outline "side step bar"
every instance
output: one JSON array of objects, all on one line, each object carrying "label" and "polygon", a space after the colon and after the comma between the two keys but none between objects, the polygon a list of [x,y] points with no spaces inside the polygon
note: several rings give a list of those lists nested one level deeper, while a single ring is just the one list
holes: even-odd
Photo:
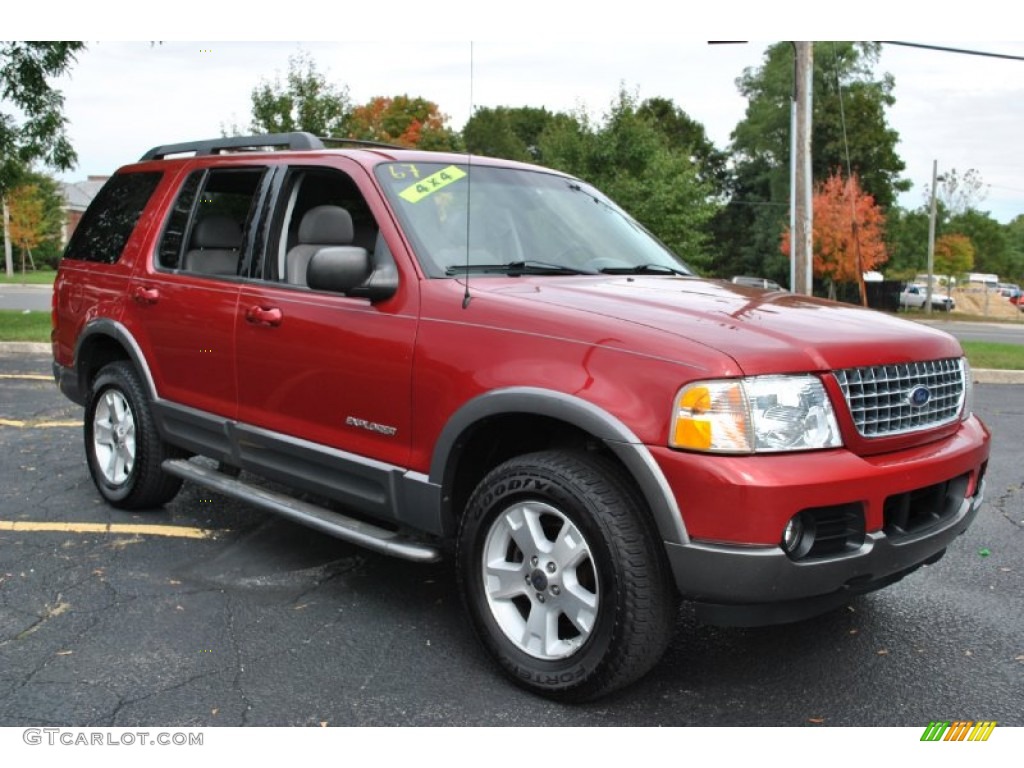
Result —
[{"label": "side step bar", "polygon": [[346,541],[384,554],[422,563],[435,562],[442,558],[438,548],[402,536],[394,532],[344,516],[340,514],[295,498],[241,481],[223,473],[192,463],[184,459],[173,459],[162,462],[163,471],[257,506]]}]

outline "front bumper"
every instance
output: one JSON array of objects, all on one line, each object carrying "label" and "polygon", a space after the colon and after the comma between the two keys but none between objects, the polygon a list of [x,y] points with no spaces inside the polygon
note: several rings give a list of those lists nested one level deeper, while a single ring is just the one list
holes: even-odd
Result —
[{"label": "front bumper", "polygon": [[964,499],[958,511],[940,526],[905,537],[892,537],[881,531],[867,533],[861,548],[851,552],[821,560],[793,561],[778,547],[743,548],[692,542],[686,545],[666,544],[667,553],[679,588],[685,598],[699,602],[698,616],[711,623],[730,625],[760,625],[800,620],[837,607],[853,597],[891,584],[921,566],[938,560],[952,541],[965,532],[973,521],[983,500],[984,481],[974,496]]},{"label": "front bumper", "polygon": [[[717,623],[760,624],[794,620],[823,611],[849,600],[852,595],[877,589],[942,556],[947,546],[970,526],[984,498],[984,467],[989,453],[989,434],[980,421],[972,417],[950,438],[908,450],[865,458],[841,450],[802,455],[751,457],[722,457],[654,451],[678,500],[691,540],[664,544],[680,595],[703,605],[705,617]],[[820,557],[792,558],[778,545],[787,520],[803,510],[847,504],[863,511],[862,538],[841,552]],[[891,522],[891,501],[958,478],[960,496],[947,499],[934,518],[913,529],[902,530]]]}]

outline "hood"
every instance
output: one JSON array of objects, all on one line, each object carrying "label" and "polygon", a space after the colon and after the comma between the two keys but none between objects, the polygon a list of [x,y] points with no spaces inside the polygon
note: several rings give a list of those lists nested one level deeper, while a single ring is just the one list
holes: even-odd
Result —
[{"label": "hood", "polygon": [[[863,308],[782,292],[769,292],[718,281],[684,277],[651,276],[601,278],[583,277],[525,277],[475,281],[473,292],[501,296],[516,303],[530,302],[573,311],[582,323],[583,315],[600,316],[616,322],[620,330],[619,338],[606,344],[684,362],[697,344],[729,356],[747,375],[817,371],[872,365],[957,357],[963,354],[957,340],[942,331]],[[666,334],[679,342],[666,349]],[[581,328],[581,338],[589,335]]]}]

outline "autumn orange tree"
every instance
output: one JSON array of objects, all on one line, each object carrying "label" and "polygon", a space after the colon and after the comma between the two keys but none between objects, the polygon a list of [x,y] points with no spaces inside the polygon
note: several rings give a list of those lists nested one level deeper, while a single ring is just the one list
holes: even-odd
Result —
[{"label": "autumn orange tree", "polygon": [[423,98],[401,95],[392,97],[375,97],[365,104],[354,108],[348,118],[348,137],[355,139],[377,141],[430,150],[446,150],[455,149],[456,136],[445,124],[447,118],[439,110],[437,105]]},{"label": "autumn orange tree", "polygon": [[45,237],[44,224],[44,202],[37,187],[33,185],[23,185],[13,190],[8,196],[10,240],[21,250],[21,272],[25,272],[25,254],[33,265],[31,250],[39,246]]},{"label": "autumn orange tree", "polygon": [[[884,240],[884,215],[872,196],[862,191],[856,173],[845,180],[838,172],[834,173],[817,186],[813,199],[813,270],[815,276],[830,281],[830,295],[834,295],[835,283],[862,282],[862,274],[886,262],[888,258]],[[790,252],[790,233],[788,229],[783,233],[781,249],[787,256]]]}]

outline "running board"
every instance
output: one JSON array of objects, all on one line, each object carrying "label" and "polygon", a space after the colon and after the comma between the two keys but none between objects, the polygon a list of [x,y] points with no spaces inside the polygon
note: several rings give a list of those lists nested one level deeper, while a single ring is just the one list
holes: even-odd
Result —
[{"label": "running board", "polygon": [[404,537],[394,532],[350,518],[327,509],[239,480],[228,475],[190,462],[184,459],[173,459],[162,462],[162,471],[257,506],[346,541],[384,554],[421,563],[435,562],[441,559],[440,551],[435,547]]}]

